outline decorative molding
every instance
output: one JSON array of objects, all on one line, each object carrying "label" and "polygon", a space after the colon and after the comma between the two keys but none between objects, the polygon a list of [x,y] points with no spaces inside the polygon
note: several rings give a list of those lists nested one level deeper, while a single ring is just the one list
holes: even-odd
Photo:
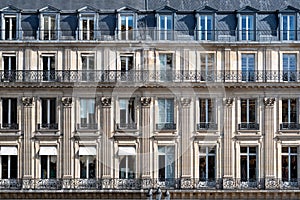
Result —
[{"label": "decorative molding", "polygon": [[144,106],[149,106],[151,102],[151,97],[141,97],[140,102],[141,100],[141,105]]},{"label": "decorative molding", "polygon": [[70,107],[72,104],[72,97],[62,97],[62,102],[63,106],[68,107]]},{"label": "decorative molding", "polygon": [[22,97],[22,99],[21,100],[24,106],[32,106],[33,104],[33,97]]},{"label": "decorative molding", "polygon": [[229,97],[230,98],[225,98],[223,99],[224,105],[229,106],[231,106],[233,102],[233,98]]},{"label": "decorative molding", "polygon": [[111,106],[111,97],[102,97],[100,101],[101,101],[101,105],[105,107],[107,107]]},{"label": "decorative molding", "polygon": [[263,100],[265,106],[274,106],[275,100],[275,98],[269,97],[265,97]]},{"label": "decorative molding", "polygon": [[182,106],[190,106],[191,102],[191,98],[189,98],[183,97],[183,99],[182,97],[180,101]]}]

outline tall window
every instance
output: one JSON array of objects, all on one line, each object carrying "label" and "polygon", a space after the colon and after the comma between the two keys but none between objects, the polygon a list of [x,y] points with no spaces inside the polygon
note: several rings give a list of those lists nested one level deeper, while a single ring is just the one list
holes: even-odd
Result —
[{"label": "tall window", "polygon": [[57,129],[56,116],[56,99],[43,99],[41,100],[42,108],[41,112],[42,116],[42,123],[40,126],[40,128],[55,129]]},{"label": "tall window", "polygon": [[119,119],[120,123],[118,126],[118,128],[125,128],[134,129],[136,128],[135,121],[135,117],[134,98],[129,98],[131,99],[120,99],[119,101],[120,113],[120,117]]},{"label": "tall window", "polygon": [[15,98],[3,98],[2,101],[2,128],[14,129],[18,129],[17,116],[17,99]]},{"label": "tall window", "polygon": [[173,31],[173,27],[172,23],[173,23],[172,17],[173,19],[172,15],[160,15],[159,18],[159,39],[162,40],[171,40],[173,39],[172,34],[173,36],[172,29]]},{"label": "tall window", "polygon": [[240,129],[258,129],[258,127],[256,123],[257,122],[256,117],[256,100],[254,99],[241,99],[241,120]]},{"label": "tall window", "polygon": [[281,128],[284,129],[296,129],[298,128],[297,121],[298,123],[297,110],[297,99],[283,99],[282,102],[282,123]]},{"label": "tall window", "polygon": [[9,40],[13,40],[17,38],[17,19],[15,15],[5,15],[4,18],[4,27],[3,27],[5,31],[4,34],[5,32],[4,38],[2,39]]},{"label": "tall window", "polygon": [[55,75],[55,57],[53,56],[44,56],[42,57],[43,65],[43,81],[54,81],[56,76]]},{"label": "tall window", "polygon": [[134,19],[133,15],[121,15],[121,21],[119,29],[120,29],[121,33],[121,38],[119,39],[124,40],[132,40],[133,38],[134,32],[133,34],[134,24]]},{"label": "tall window", "polygon": [[173,61],[173,55],[169,53],[161,53],[160,55],[159,53],[160,69],[160,80],[163,81],[172,81],[173,73],[172,69]]},{"label": "tall window", "polygon": [[41,168],[41,178],[44,179],[49,179],[56,178],[56,174],[57,172],[56,168],[57,162],[57,156],[55,155],[42,155],[40,156]]},{"label": "tall window", "polygon": [[215,119],[215,104],[214,99],[199,99],[200,117],[200,124],[198,125],[198,129],[211,129],[216,128]]},{"label": "tall window", "polygon": [[256,162],[257,158],[256,147],[241,147],[240,150],[240,164],[241,170],[240,168],[241,177],[241,181],[246,182],[251,182],[256,181],[257,175],[257,164]]},{"label": "tall window", "polygon": [[210,81],[214,80],[214,55],[213,53],[209,53],[207,54],[202,54],[200,55],[201,75],[201,81]]},{"label": "tall window", "polygon": [[255,81],[255,55],[253,54],[242,54],[242,81],[246,81],[248,82]]},{"label": "tall window", "polygon": [[16,179],[18,176],[18,165],[17,148],[15,147],[5,146],[1,146],[3,147],[0,147],[1,154],[0,159],[0,179]]},{"label": "tall window", "polygon": [[14,55],[4,55],[3,58],[4,74],[4,81],[15,81],[16,79],[16,56]]},{"label": "tall window", "polygon": [[240,20],[240,39],[243,40],[254,40],[254,16],[252,15],[241,15],[240,18],[241,22]]},{"label": "tall window", "polygon": [[133,79],[133,76],[131,75],[135,75],[129,70],[132,70],[134,66],[133,65],[133,55],[122,55],[121,57],[120,55],[121,65],[121,80],[124,81],[129,81]]},{"label": "tall window", "polygon": [[94,55],[82,55],[81,60],[82,58],[82,81],[91,81],[95,79],[95,74],[94,69],[95,69],[94,67],[95,63],[94,59]]},{"label": "tall window", "polygon": [[57,36],[56,18],[56,16],[54,15],[43,15],[42,21],[43,19],[42,28],[42,39],[45,40],[53,40],[57,39],[56,34]]},{"label": "tall window", "polygon": [[96,176],[96,157],[94,154],[93,156],[87,155],[80,155],[80,178],[85,179],[94,179]]},{"label": "tall window", "polygon": [[158,119],[159,125],[158,123],[157,129],[175,129],[174,124],[174,99],[158,99],[158,114],[159,114]]},{"label": "tall window", "polygon": [[119,178],[122,179],[132,179],[136,178],[136,152],[134,147],[127,147],[123,146],[125,147],[119,147],[119,154],[118,152],[119,158]]},{"label": "tall window", "polygon": [[294,54],[283,54],[283,81],[290,81],[288,82],[296,81],[297,79],[297,72],[296,59],[296,55]]},{"label": "tall window", "polygon": [[282,15],[281,18],[281,36],[282,40],[295,40],[296,36],[296,20],[295,15]]},{"label": "tall window", "polygon": [[174,181],[175,175],[175,150],[174,146],[159,146],[158,149],[158,166],[159,170],[158,173],[159,181],[166,181],[171,183]]},{"label": "tall window", "polygon": [[287,182],[297,182],[298,174],[297,154],[297,147],[282,147],[282,181]]},{"label": "tall window", "polygon": [[83,128],[95,128],[95,99],[81,99],[80,102],[80,127]]},{"label": "tall window", "polygon": [[199,157],[199,165],[200,163],[199,170],[199,175],[200,181],[214,181],[215,179],[215,148],[206,147],[202,147],[200,148]]},{"label": "tall window", "polygon": [[94,31],[95,25],[94,20],[94,16],[83,16],[82,18],[81,16],[80,25],[79,23],[80,29],[79,31],[80,39],[85,40],[94,40]]},{"label": "tall window", "polygon": [[200,15],[199,18],[199,31],[198,36],[199,40],[212,40],[213,38],[213,16],[209,15]]}]

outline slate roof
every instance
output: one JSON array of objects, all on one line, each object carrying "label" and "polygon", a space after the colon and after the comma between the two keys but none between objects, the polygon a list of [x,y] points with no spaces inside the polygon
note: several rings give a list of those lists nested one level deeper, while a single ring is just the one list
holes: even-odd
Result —
[{"label": "slate roof", "polygon": [[105,11],[114,10],[127,6],[131,7],[138,10],[144,10],[148,7],[148,10],[155,10],[167,5],[177,10],[187,10],[192,11],[207,5],[219,11],[231,11],[238,10],[246,6],[250,6],[257,9],[261,11],[271,11],[280,10],[286,6],[290,5],[296,8],[300,9],[300,0],[0,0],[0,8],[12,5],[23,10],[37,10],[42,8],[48,5],[50,5],[64,11],[75,11],[78,9],[88,5],[97,9]]}]

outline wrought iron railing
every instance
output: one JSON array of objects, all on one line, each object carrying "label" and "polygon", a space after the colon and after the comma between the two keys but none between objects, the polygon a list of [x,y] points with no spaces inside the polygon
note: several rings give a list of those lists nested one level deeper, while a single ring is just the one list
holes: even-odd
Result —
[{"label": "wrought iron railing", "polygon": [[157,123],[156,126],[156,130],[176,130],[176,124],[172,123]]},{"label": "wrought iron railing", "polygon": [[38,124],[38,130],[46,129],[49,130],[57,130],[58,128],[58,123],[41,123],[43,124]]},{"label": "wrought iron railing", "polygon": [[208,123],[204,122],[201,122],[197,124],[197,128],[198,132],[200,130],[217,130],[218,128],[217,124],[214,122],[206,122]]},{"label": "wrought iron railing", "polygon": [[250,123],[246,122],[240,122],[242,123],[238,124],[238,129],[241,130],[259,130],[259,124],[254,122],[248,122]]},{"label": "wrought iron railing", "polygon": [[81,123],[77,124],[77,129],[98,129],[98,124],[84,123]]},{"label": "wrought iron railing", "polygon": [[1,130],[2,129],[6,129],[17,130],[19,129],[19,124],[17,123],[3,123],[1,124],[0,125]]},{"label": "wrought iron railing", "polygon": [[284,122],[280,124],[280,130],[296,130],[300,128],[300,125],[298,123],[292,122]]},{"label": "wrought iron railing", "polygon": [[116,125],[116,129],[118,130],[131,129],[135,129],[133,130],[137,129],[137,123],[117,123]]}]

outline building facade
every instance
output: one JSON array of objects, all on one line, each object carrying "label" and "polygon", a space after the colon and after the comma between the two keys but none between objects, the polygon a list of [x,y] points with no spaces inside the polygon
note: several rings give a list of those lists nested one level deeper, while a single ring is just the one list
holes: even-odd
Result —
[{"label": "building facade", "polygon": [[131,198],[144,198],[150,189],[168,190],[172,197],[184,198],[207,197],[239,197],[245,195],[255,198],[278,194],[299,197],[300,157],[299,115],[300,92],[299,88],[300,44],[299,1],[281,3],[274,0],[264,1],[198,1],[194,0],[182,1],[173,0],[167,1],[143,0],[128,1],[106,0],[64,2],[59,0],[32,2],[14,1],[2,0],[0,4],[1,21],[0,48],[0,195],[37,194],[42,191],[69,195],[73,193],[115,198],[127,194]]}]

